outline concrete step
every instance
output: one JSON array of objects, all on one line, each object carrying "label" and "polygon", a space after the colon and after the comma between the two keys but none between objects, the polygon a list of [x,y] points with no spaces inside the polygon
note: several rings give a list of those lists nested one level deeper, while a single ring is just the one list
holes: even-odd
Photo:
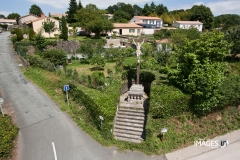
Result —
[{"label": "concrete step", "polygon": [[126,126],[115,124],[114,127],[114,129],[119,129],[133,131],[143,132],[143,125],[140,129],[140,127],[134,127]]},{"label": "concrete step", "polygon": [[140,128],[143,128],[143,125],[142,124],[130,123],[118,121],[115,122],[116,125],[129,126]]},{"label": "concrete step", "polygon": [[117,132],[114,133],[115,137],[121,137],[126,138],[140,140],[144,140],[140,137],[142,136],[128,134],[120,133],[115,133]]},{"label": "concrete step", "polygon": [[142,117],[128,115],[123,115],[117,114],[116,118],[122,118],[129,119],[140,120],[144,120],[145,118],[141,116]]},{"label": "concrete step", "polygon": [[141,137],[143,133],[143,131],[134,131],[122,129],[115,128],[114,130],[114,134],[117,133],[123,133],[127,134],[136,135]]},{"label": "concrete step", "polygon": [[144,121],[142,120],[137,120],[122,118],[116,118],[116,121],[126,122],[133,123],[140,124],[144,125]]},{"label": "concrete step", "polygon": [[115,139],[125,141],[136,143],[141,143],[141,140],[133,139],[121,137],[115,136]]},{"label": "concrete step", "polygon": [[137,109],[124,108],[122,108],[120,107],[118,110],[119,111],[130,111],[138,113],[145,113],[144,110],[139,109],[135,110]]},{"label": "concrete step", "polygon": [[134,116],[145,117],[144,113],[137,112],[131,111],[126,111],[118,110],[117,114],[122,115],[130,115]]},{"label": "concrete step", "polygon": [[119,106],[121,107],[119,108],[127,108],[140,109],[144,110],[143,104],[137,104],[131,103],[121,102]]}]

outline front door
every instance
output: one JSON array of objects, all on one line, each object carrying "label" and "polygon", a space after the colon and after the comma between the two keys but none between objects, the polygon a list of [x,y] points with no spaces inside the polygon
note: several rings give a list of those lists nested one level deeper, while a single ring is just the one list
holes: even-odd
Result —
[{"label": "front door", "polygon": [[122,29],[119,29],[119,34],[122,35]]}]

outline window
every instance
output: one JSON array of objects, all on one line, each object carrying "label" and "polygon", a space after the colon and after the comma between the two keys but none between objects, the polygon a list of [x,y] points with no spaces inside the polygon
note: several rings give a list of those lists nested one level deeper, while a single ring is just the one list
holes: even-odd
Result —
[{"label": "window", "polygon": [[150,20],[150,24],[154,24],[154,20]]},{"label": "window", "polygon": [[129,33],[135,33],[135,29],[129,29]]}]

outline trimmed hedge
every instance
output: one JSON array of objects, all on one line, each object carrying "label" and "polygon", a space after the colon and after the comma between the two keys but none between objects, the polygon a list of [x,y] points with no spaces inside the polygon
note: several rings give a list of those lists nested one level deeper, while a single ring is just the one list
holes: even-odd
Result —
[{"label": "trimmed hedge", "polygon": [[189,111],[190,102],[191,96],[185,94],[181,92],[182,91],[173,86],[169,86],[165,84],[157,85],[158,84],[153,84],[151,85],[150,102],[150,106],[149,111],[154,118],[167,118],[178,115],[182,114],[184,112]]},{"label": "trimmed hedge", "polygon": [[69,95],[74,98],[75,101],[79,103],[84,105],[89,112],[92,120],[95,125],[96,126],[100,128],[100,121],[99,116],[103,116],[104,118],[103,125],[101,129],[101,133],[103,137],[108,138],[112,137],[111,130],[113,128],[113,124],[116,111],[118,103],[119,103],[120,91],[121,85],[119,81],[115,80],[114,79],[112,83],[102,91],[97,90],[88,88],[82,85],[77,85],[72,82],[69,83],[70,86]]},{"label": "trimmed hedge", "polygon": [[10,158],[11,156],[12,149],[14,144],[13,145],[13,140],[14,140],[18,133],[18,128],[12,124],[11,117],[7,115],[5,115],[5,117],[0,116],[0,159],[3,158]]}]

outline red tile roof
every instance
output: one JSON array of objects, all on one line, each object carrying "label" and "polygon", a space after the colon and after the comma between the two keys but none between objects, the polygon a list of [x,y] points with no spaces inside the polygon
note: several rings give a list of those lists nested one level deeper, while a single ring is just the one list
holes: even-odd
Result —
[{"label": "red tile roof", "polygon": [[140,26],[134,23],[113,23],[114,28],[142,28],[142,26]]},{"label": "red tile roof", "polygon": [[1,18],[0,21],[0,23],[16,23],[16,20],[14,19],[5,19]]},{"label": "red tile roof", "polygon": [[39,18],[39,17],[33,14],[29,14],[24,16],[19,17],[19,19],[29,16],[33,16],[37,18]]}]

